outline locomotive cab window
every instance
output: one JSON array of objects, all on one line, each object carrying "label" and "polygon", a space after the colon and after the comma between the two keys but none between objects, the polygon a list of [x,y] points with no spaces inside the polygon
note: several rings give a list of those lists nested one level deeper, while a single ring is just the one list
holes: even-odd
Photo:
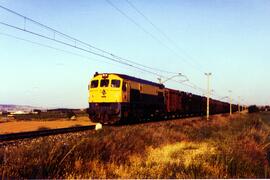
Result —
[{"label": "locomotive cab window", "polygon": [[120,82],[122,81],[118,80],[115,80],[115,79],[111,81],[111,87],[118,88],[120,87]]},{"label": "locomotive cab window", "polygon": [[105,79],[102,79],[100,83],[100,87],[108,87],[109,84],[109,80]]},{"label": "locomotive cab window", "polygon": [[90,87],[93,88],[97,88],[98,86],[98,80],[92,80],[91,83]]},{"label": "locomotive cab window", "polygon": [[124,92],[127,90],[127,83],[125,82],[123,82],[122,89]]}]

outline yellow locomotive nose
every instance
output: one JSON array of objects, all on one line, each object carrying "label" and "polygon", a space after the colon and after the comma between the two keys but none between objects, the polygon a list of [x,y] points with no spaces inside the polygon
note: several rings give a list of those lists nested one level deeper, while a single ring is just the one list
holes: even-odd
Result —
[{"label": "yellow locomotive nose", "polygon": [[89,87],[89,115],[91,120],[96,122],[100,122],[104,123],[109,122],[113,123],[119,120],[121,116],[121,104],[123,101],[122,85],[123,81],[120,77],[114,74],[96,74],[92,80],[91,81]]}]

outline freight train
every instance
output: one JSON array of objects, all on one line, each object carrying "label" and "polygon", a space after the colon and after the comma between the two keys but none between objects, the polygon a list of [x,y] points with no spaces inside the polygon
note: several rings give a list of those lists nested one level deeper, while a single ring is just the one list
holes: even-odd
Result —
[{"label": "freight train", "polygon": [[[89,84],[89,96],[88,100],[89,104],[88,113],[91,121],[106,124],[127,123],[150,120],[170,119],[188,116],[202,116],[206,114],[206,97],[197,95],[190,93],[167,88],[162,84],[157,83],[122,74],[110,73],[95,73]],[[230,107],[229,103],[218,101],[219,100],[210,99],[210,114],[225,113],[230,112]],[[233,112],[237,111],[237,105],[232,105],[232,110]]]}]

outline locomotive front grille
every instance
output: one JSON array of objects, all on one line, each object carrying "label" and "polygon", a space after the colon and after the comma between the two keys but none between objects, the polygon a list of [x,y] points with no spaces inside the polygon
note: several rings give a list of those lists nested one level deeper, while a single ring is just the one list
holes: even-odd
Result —
[{"label": "locomotive front grille", "polygon": [[121,104],[119,103],[90,103],[89,105],[89,109],[88,111],[90,119],[94,122],[99,122],[103,123],[114,122],[119,121],[121,117]]}]

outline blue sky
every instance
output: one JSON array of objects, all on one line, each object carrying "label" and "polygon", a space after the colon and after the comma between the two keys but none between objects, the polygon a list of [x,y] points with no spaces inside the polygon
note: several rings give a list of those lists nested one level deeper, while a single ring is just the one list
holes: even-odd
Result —
[{"label": "blue sky", "polygon": [[[212,72],[211,87],[214,91],[213,98],[220,98],[228,95],[228,90],[232,90],[232,97],[237,101],[239,95],[245,104],[270,104],[269,61],[270,53],[269,49],[270,35],[270,1],[266,0],[174,0],[162,1],[130,0],[137,8],[174,41],[176,45],[171,43],[141,16],[124,0],[111,0],[114,4],[154,36],[158,39],[158,41],[140,29],[106,2],[106,0],[54,1],[42,0],[38,1],[32,0],[0,0],[0,5],[4,6],[26,16],[71,36],[122,57],[127,58],[145,65],[169,71],[180,72],[186,75],[192,83],[202,88],[206,89],[206,77],[202,72]],[[0,25],[0,74],[2,82],[0,88],[0,104],[22,104],[46,107],[71,107],[76,108],[87,107],[87,86],[90,79],[95,72],[113,72],[122,73],[157,82],[157,77],[150,74],[103,59],[99,57],[38,37]],[[0,21],[23,27],[24,23],[23,19],[19,18],[0,9]],[[201,95],[202,92],[169,80],[165,85],[171,88],[192,92]],[[10,37],[5,35],[7,34],[51,46],[80,55],[80,56],[63,52]],[[52,36],[51,32],[47,31],[27,22],[26,27],[31,30]]]}]

